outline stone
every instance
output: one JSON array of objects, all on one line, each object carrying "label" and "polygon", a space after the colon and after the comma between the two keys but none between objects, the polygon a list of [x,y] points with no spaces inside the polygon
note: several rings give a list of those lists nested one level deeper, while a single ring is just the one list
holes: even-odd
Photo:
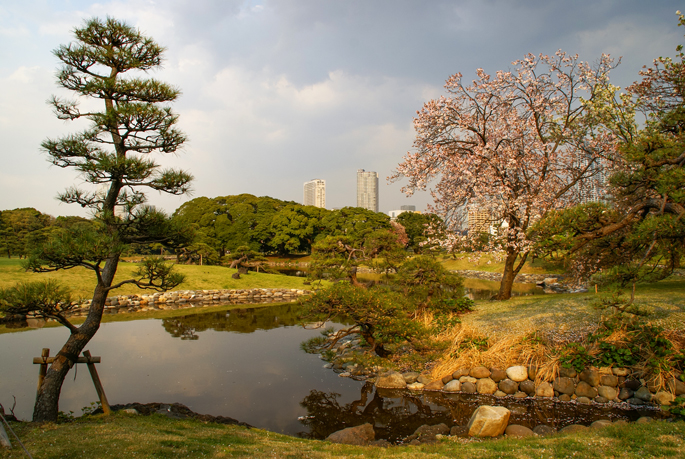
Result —
[{"label": "stone", "polygon": [[467,369],[459,369],[455,371],[454,371],[452,375],[453,379],[458,379],[462,377],[463,376],[468,376],[469,374],[469,370]]},{"label": "stone", "polygon": [[551,384],[547,382],[542,382],[536,389],[535,395],[538,397],[548,398],[552,398],[554,395],[554,390]]},{"label": "stone", "polygon": [[639,424],[649,423],[652,422],[652,418],[645,416],[641,416],[643,417],[638,418],[635,422]]},{"label": "stone", "polygon": [[634,396],[634,391],[624,387],[625,388],[621,388],[620,393],[619,391],[618,398],[621,400],[626,400]]},{"label": "stone", "polygon": [[376,382],[376,386],[380,388],[391,389],[402,389],[406,388],[407,384],[402,374],[397,372],[391,371],[382,374],[378,378]]},{"label": "stone", "polygon": [[638,405],[636,406],[644,405],[645,403],[644,401],[638,398],[633,397],[628,399],[627,398],[626,402],[632,405]]},{"label": "stone", "polygon": [[514,366],[507,368],[506,373],[508,378],[516,382],[520,382],[524,381],[528,379],[528,371],[527,367],[523,366]]},{"label": "stone", "polygon": [[649,403],[652,399],[652,395],[648,388],[643,386],[644,387],[641,387],[635,392],[634,397]]},{"label": "stone", "polygon": [[614,425],[627,425],[628,423],[629,422],[623,419],[619,419],[613,422]]},{"label": "stone", "polygon": [[560,367],[559,372],[559,376],[562,377],[573,378],[577,376],[577,373],[575,369],[571,368]]},{"label": "stone", "polygon": [[427,391],[439,391],[443,389],[444,385],[441,380],[435,380],[425,385],[424,390]]},{"label": "stone", "polygon": [[527,395],[531,396],[535,394],[535,386],[534,382],[526,379],[519,384],[519,390],[524,391]]},{"label": "stone", "polygon": [[488,377],[489,378],[485,378],[479,379],[476,385],[477,393],[487,395],[492,395],[497,391],[498,387],[494,381]]},{"label": "stone", "polygon": [[132,408],[129,408],[122,410],[124,413],[135,415],[138,415],[139,413],[136,409]]},{"label": "stone", "polygon": [[629,373],[628,369],[625,368],[615,367],[613,369],[612,367],[612,372],[615,376],[620,377],[626,377]]},{"label": "stone", "polygon": [[597,389],[599,396],[606,398],[608,400],[614,400],[618,395],[618,391],[615,387],[605,386],[607,385],[602,385]]},{"label": "stone", "polygon": [[499,369],[494,368],[490,370],[491,372],[490,378],[495,382],[498,383],[503,380],[507,378],[506,373],[506,371]]},{"label": "stone", "polygon": [[577,403],[582,404],[588,405],[591,403],[591,399],[587,397],[581,396],[575,399]]},{"label": "stone", "polygon": [[678,395],[685,395],[685,383],[681,381],[676,379],[675,382],[675,394]]},{"label": "stone", "polygon": [[657,404],[661,405],[670,406],[672,401],[673,402],[675,397],[670,393],[665,391],[660,391],[655,394],[653,399]]},{"label": "stone", "polygon": [[578,424],[571,424],[559,430],[559,433],[573,433],[583,431],[588,429],[588,427]]},{"label": "stone", "polygon": [[469,430],[467,426],[453,426],[450,430],[450,435],[452,436],[461,437],[463,438],[468,437],[468,432]]},{"label": "stone", "polygon": [[415,391],[419,391],[424,389],[425,385],[421,383],[417,382],[410,384],[407,385],[407,389]]},{"label": "stone", "polygon": [[580,381],[576,387],[575,394],[580,397],[586,397],[591,399],[597,396],[598,394],[597,390],[585,381]]},{"label": "stone", "polygon": [[422,375],[417,378],[417,382],[425,385],[429,383],[433,380],[429,378],[429,377],[425,375]]},{"label": "stone", "polygon": [[504,397],[508,395],[504,392],[500,390],[497,390],[493,395],[497,397]]},{"label": "stone", "polygon": [[600,375],[598,371],[594,369],[587,369],[582,372],[579,376],[580,381],[586,382],[588,384],[593,387],[599,386],[599,379]]},{"label": "stone", "polygon": [[598,395],[598,396],[594,398],[594,402],[602,404],[608,403],[609,401],[608,399],[602,396]]},{"label": "stone", "polygon": [[519,438],[523,438],[535,435],[534,431],[527,427],[520,425],[512,424],[507,426],[504,433],[508,437]]},{"label": "stone", "polygon": [[538,367],[533,365],[529,365],[531,366],[528,366],[528,378],[534,381],[536,378]]},{"label": "stone", "polygon": [[507,394],[513,394],[518,391],[518,383],[515,382],[509,379],[505,379],[501,381],[500,381],[498,385],[499,389],[503,392]]},{"label": "stone", "polygon": [[461,383],[457,380],[453,380],[449,382],[443,387],[443,391],[450,392],[457,392],[461,390]]},{"label": "stone", "polygon": [[446,435],[450,433],[450,429],[445,423],[441,423],[436,425],[423,425],[418,428],[414,433],[419,441],[422,443],[436,442],[436,435]]},{"label": "stone", "polygon": [[516,398],[524,398],[528,397],[528,394],[524,393],[526,392],[519,391],[512,395]]},{"label": "stone", "polygon": [[468,382],[461,383],[461,391],[467,393],[476,393],[477,389],[475,384],[467,381]]},{"label": "stone", "polygon": [[627,388],[633,391],[637,391],[642,385],[638,380],[633,379],[629,379],[624,382],[623,387]]},{"label": "stone", "polygon": [[469,375],[470,376],[477,379],[485,378],[489,378],[491,373],[490,370],[485,367],[481,366],[477,366],[479,367],[475,367],[470,370]]},{"label": "stone", "polygon": [[402,373],[402,375],[404,379],[407,384],[411,384],[416,383],[418,378],[420,374],[416,372],[405,372],[407,373]]},{"label": "stone", "polygon": [[448,383],[449,382],[453,380],[453,378],[451,374],[450,375],[444,376],[441,380],[443,384],[443,385]]},{"label": "stone", "polygon": [[533,430],[534,433],[540,436],[545,436],[556,433],[556,429],[552,427],[543,424],[536,426]]},{"label": "stone", "polygon": [[468,434],[472,437],[495,437],[503,434],[508,424],[510,416],[510,411],[506,408],[498,406],[495,407],[486,405],[479,406],[471,417],[468,424]]},{"label": "stone", "polygon": [[337,431],[329,435],[325,440],[335,443],[363,446],[367,445],[376,438],[373,427],[370,423],[367,423],[362,425],[354,427],[351,427]]},{"label": "stone", "polygon": [[569,401],[571,401],[571,396],[570,396],[567,394],[563,394],[558,397],[558,400],[566,402]]},{"label": "stone", "polygon": [[613,424],[610,420],[602,419],[603,420],[598,420],[593,422],[590,426],[592,428],[601,428],[612,425]]},{"label": "stone", "polygon": [[571,395],[575,392],[575,387],[574,382],[571,378],[567,377],[558,377],[554,380],[554,384],[553,386],[555,390],[562,394],[566,394]]},{"label": "stone", "polygon": [[613,375],[604,374],[600,376],[600,384],[603,386],[607,386],[614,387],[618,386],[618,377],[614,375]]},{"label": "stone", "polygon": [[462,383],[469,382],[475,385],[476,384],[478,380],[477,379],[470,376],[463,376],[459,378],[459,381]]}]

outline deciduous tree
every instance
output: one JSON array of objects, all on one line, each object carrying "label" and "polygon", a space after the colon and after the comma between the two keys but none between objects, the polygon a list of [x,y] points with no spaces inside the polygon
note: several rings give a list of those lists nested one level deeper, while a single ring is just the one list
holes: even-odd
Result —
[{"label": "deciduous tree", "polygon": [[[608,74],[615,64],[604,54],[593,66],[561,51],[552,56],[530,54],[512,64],[515,69],[490,75],[482,69],[476,70],[477,78],[469,85],[464,85],[461,72],[453,75],[446,82],[447,96],[427,102],[414,120],[416,132],[415,151],[407,154],[395,173],[394,179],[407,178],[409,182],[405,189],[407,193],[426,188],[430,180],[438,180],[433,192],[436,213],[443,215],[451,230],[460,230],[464,222],[464,206],[475,205],[488,214],[498,230],[489,240],[491,249],[501,250],[505,257],[505,267],[497,299],[510,299],[513,281],[525,262],[532,246],[528,230],[531,224],[551,211],[579,202],[583,192],[599,182],[599,175],[611,162],[615,155],[615,133],[603,128],[596,106],[604,106],[601,102],[614,97],[615,88],[609,84]],[[471,232],[468,237],[472,242],[480,236]]]}]

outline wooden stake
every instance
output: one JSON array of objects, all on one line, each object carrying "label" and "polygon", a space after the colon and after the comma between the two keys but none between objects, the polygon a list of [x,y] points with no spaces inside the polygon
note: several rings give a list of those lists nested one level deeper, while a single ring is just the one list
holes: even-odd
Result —
[{"label": "wooden stake", "polygon": [[104,414],[108,415],[112,412],[109,405],[95,366],[95,359],[92,358],[90,352],[86,350],[83,353],[87,360],[87,365],[89,370],[97,393],[99,397],[102,409]]},{"label": "wooden stake", "polygon": [[597,295],[598,291],[598,286],[599,285],[595,284],[595,292]]},{"label": "wooden stake", "polygon": [[39,360],[40,365],[38,382],[37,389],[37,398],[40,391],[41,387],[47,372],[48,364],[48,359],[50,352],[50,348],[42,348],[41,358],[37,359],[34,358],[34,363],[36,363],[36,360]]}]

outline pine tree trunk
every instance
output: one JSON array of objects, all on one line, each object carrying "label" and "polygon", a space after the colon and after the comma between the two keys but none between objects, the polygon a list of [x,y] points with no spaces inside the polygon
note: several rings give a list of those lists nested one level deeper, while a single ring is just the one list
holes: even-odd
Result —
[{"label": "pine tree trunk", "polygon": [[33,422],[53,422],[57,420],[59,409],[59,398],[64,380],[71,367],[69,358],[74,359],[78,357],[95,334],[99,328],[108,293],[107,287],[111,285],[117,269],[119,254],[113,254],[106,262],[101,275],[102,280],[96,287],[86,320],[78,329],[77,333],[72,333],[61,349],[47,372],[42,385],[39,389],[34,407]]}]

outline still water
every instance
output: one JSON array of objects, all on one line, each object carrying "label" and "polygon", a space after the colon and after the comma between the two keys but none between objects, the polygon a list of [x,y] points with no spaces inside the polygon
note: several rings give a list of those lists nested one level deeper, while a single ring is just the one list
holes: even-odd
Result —
[{"label": "still water", "polygon": [[[297,321],[298,306],[290,305],[234,309],[218,312],[194,313],[177,318],[104,323],[87,348],[95,356],[101,356],[102,362],[97,368],[110,404],[143,403],[181,403],[198,413],[231,417],[263,429],[311,438],[324,438],[336,430],[368,422],[373,424],[377,437],[394,441],[406,437],[423,424],[465,425],[476,407],[485,403],[506,406],[512,410],[512,422],[533,427],[542,423],[559,428],[577,422],[588,424],[597,419],[635,419],[649,411],[606,409],[560,402],[504,399],[466,394],[421,393],[413,394],[406,391],[376,391],[372,384],[339,377],[331,370],[323,368],[324,362],[315,355],[303,353],[300,343],[318,334],[320,330],[305,329]],[[31,419],[39,367],[31,362],[45,346],[55,354],[67,338],[69,332],[63,327],[0,334],[0,401],[8,412],[16,400],[15,414],[21,419]],[[74,411],[77,415],[97,397],[86,367],[78,364],[78,369],[69,373],[63,387],[59,408],[65,412]]]}]

